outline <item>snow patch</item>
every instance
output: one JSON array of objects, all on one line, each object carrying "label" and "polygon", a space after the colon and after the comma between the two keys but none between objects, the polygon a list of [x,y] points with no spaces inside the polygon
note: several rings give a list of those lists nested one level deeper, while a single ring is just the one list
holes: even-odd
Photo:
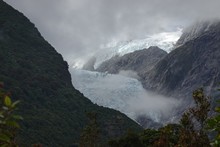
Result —
[{"label": "snow patch", "polygon": [[144,39],[140,39],[127,41],[123,42],[116,42],[114,41],[102,46],[101,49],[93,55],[94,56],[97,58],[97,63],[96,61],[95,67],[97,67],[104,61],[116,55],[120,55],[121,56],[128,53],[133,52],[137,50],[141,50],[145,48],[149,48],[151,46],[157,46],[167,52],[169,52],[173,49],[174,45],[180,37],[182,33],[182,29],[178,29],[177,31],[173,32],[164,32],[148,36]]},{"label": "snow patch", "polygon": [[173,49],[174,45],[180,37],[182,33],[182,29],[178,28],[176,31],[170,32],[164,32],[147,36],[143,39],[139,39],[127,41],[122,41],[118,42],[114,41],[110,41],[109,43],[100,45],[100,49],[99,49],[95,52],[89,55],[83,59],[76,59],[72,66],[75,68],[82,68],[83,65],[89,58],[94,57],[96,58],[96,62],[95,67],[96,68],[103,62],[107,60],[116,55],[120,55],[121,56],[128,53],[133,52],[137,50],[141,50],[145,48],[149,48],[151,46],[157,46],[167,52],[169,52]]}]

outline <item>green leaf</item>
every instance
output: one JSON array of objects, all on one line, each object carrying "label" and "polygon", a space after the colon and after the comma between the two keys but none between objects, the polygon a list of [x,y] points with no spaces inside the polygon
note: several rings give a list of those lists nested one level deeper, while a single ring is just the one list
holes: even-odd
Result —
[{"label": "green leaf", "polygon": [[20,126],[17,122],[13,121],[6,121],[6,125],[12,127],[16,128],[20,128]]},{"label": "green leaf", "polygon": [[220,115],[217,115],[215,118],[216,121],[219,122],[220,122]]},{"label": "green leaf", "polygon": [[4,115],[0,114],[0,118],[4,118]]},{"label": "green leaf", "polygon": [[220,100],[216,100],[217,103],[220,103]]},{"label": "green leaf", "polygon": [[6,125],[4,124],[6,123],[5,120],[0,120],[0,124]]},{"label": "green leaf", "polygon": [[220,107],[216,107],[215,110],[216,112],[220,112]]},{"label": "green leaf", "polygon": [[11,106],[14,108],[19,102],[20,104],[20,101],[16,101],[14,102],[13,102]]},{"label": "green leaf", "polygon": [[2,109],[7,111],[8,109],[9,111],[9,108],[4,106],[3,105]]},{"label": "green leaf", "polygon": [[2,144],[1,147],[8,147],[8,143],[6,144]]},{"label": "green leaf", "polygon": [[4,100],[4,104],[8,107],[11,106],[11,100],[9,96],[5,96]]},{"label": "green leaf", "polygon": [[217,124],[216,123],[214,119],[209,119],[207,122],[207,123],[209,127],[213,127]]},{"label": "green leaf", "polygon": [[24,118],[19,115],[12,115],[12,118],[19,120],[24,120],[22,119]]},{"label": "green leaf", "polygon": [[5,142],[10,143],[10,138],[7,136],[3,134],[0,134],[0,141],[1,141]]}]

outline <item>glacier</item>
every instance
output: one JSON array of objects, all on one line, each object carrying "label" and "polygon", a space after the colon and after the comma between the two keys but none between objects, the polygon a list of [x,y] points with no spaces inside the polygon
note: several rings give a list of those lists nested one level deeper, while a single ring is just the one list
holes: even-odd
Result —
[{"label": "glacier", "polygon": [[146,48],[148,48],[151,46],[157,46],[167,52],[170,52],[173,48],[176,42],[180,37],[182,33],[182,29],[181,28],[177,28],[177,30],[170,32],[163,32],[151,35],[146,36],[145,38],[126,41],[109,41],[108,43],[101,45],[92,53],[90,53],[84,57],[77,59],[72,63],[71,62],[71,67],[76,68],[82,68],[85,63],[86,62],[91,58],[95,57],[96,59],[95,68],[96,68],[103,62],[107,60],[116,55],[122,56],[122,55],[139,50]]},{"label": "glacier", "polygon": [[[171,122],[175,122],[175,111],[178,107],[181,102],[177,99],[165,97],[145,90],[142,86],[141,82],[134,78],[128,77],[121,75],[115,75],[104,73],[95,72],[79,69],[83,66],[84,58],[75,63],[69,70],[71,74],[73,86],[81,92],[94,103],[98,104],[98,105],[110,108],[115,109],[125,114],[133,120],[138,121],[138,118],[143,116],[148,119],[150,119],[154,122],[164,124]],[[169,52],[173,49],[174,45],[181,35],[182,33],[182,29],[178,29],[177,31],[171,32],[163,32],[158,34],[150,35],[143,39],[139,39],[121,42],[117,42],[113,41],[107,44],[100,47],[101,48],[91,55],[96,58],[95,69],[103,62],[107,60],[116,55],[122,56],[124,54],[150,47],[151,46],[157,46],[166,51]]]},{"label": "glacier", "polygon": [[121,75],[115,75],[104,73],[94,72],[73,68],[68,69],[71,73],[73,86],[81,92],[94,103],[98,104],[98,105],[118,110],[134,120],[137,120],[137,116],[145,116],[151,119],[155,122],[164,123],[162,122],[172,121],[171,119],[173,115],[173,110],[178,106],[179,102],[173,98],[169,98],[159,95],[153,93],[145,90],[140,82],[136,79],[128,77],[125,77]]},{"label": "glacier", "polygon": [[105,45],[101,46],[101,47],[98,51],[93,54],[94,57],[96,57],[96,61],[95,68],[99,66],[102,62],[116,55],[122,56],[123,55],[128,53],[133,52],[137,50],[141,50],[145,48],[149,48],[151,46],[157,46],[167,52],[169,52],[173,49],[174,45],[176,42],[180,37],[182,33],[182,29],[180,28],[179,27],[176,31],[170,32],[163,32],[156,34],[150,35],[143,39],[137,39],[128,41],[118,42],[113,41]]}]

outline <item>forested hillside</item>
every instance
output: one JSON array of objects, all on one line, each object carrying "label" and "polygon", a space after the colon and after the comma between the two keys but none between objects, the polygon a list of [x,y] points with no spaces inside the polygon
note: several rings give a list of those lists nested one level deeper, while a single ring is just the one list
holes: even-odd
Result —
[{"label": "forested hillside", "polygon": [[11,7],[1,0],[0,1],[0,79],[4,84],[5,88],[12,93],[12,99],[21,101],[18,112],[24,117],[24,119],[21,124],[21,130],[19,134],[18,140],[22,145],[31,146],[29,144],[40,143],[46,146],[67,146],[79,141],[80,133],[88,122],[88,119],[85,113],[92,112],[96,112],[97,114],[98,123],[100,126],[102,141],[108,138],[115,137],[124,133],[128,129],[133,129],[137,131],[142,129],[137,124],[120,112],[98,106],[93,104],[78,91],[72,85],[67,63],[63,59],[61,55],[44,39],[33,24],[22,14]]}]

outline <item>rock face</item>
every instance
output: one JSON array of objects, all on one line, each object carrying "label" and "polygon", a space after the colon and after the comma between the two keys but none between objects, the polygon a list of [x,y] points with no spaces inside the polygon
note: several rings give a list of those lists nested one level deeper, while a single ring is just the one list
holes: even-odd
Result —
[{"label": "rock face", "polygon": [[137,72],[143,85],[145,89],[153,91],[167,96],[174,97],[178,99],[182,99],[182,107],[177,111],[177,115],[181,115],[184,110],[193,103],[192,96],[192,92],[196,89],[202,87],[205,89],[207,95],[211,94],[213,89],[214,91],[220,81],[220,35],[220,21],[216,20],[212,21],[199,22],[185,30],[180,38],[175,45],[175,49],[168,54],[163,52],[159,49],[155,47],[127,54],[121,57],[117,56],[105,62],[98,67],[97,70],[102,72],[117,73],[121,70],[132,70]]},{"label": "rock face", "polygon": [[155,67],[141,75],[144,87],[158,92],[169,96],[173,96],[179,98],[184,98],[185,102],[189,103],[192,101],[191,98],[192,91],[198,88],[202,87],[206,88],[207,94],[220,82],[220,45],[220,22],[215,21],[213,22],[205,22],[204,24],[200,24],[197,29],[195,26],[183,33],[183,35],[177,43],[179,46],[156,64]]},{"label": "rock face", "polygon": [[211,31],[211,29],[215,29],[213,28],[218,25],[218,20],[213,20],[211,21],[199,21],[192,25],[184,29],[183,33],[177,42],[175,46],[177,47],[184,44],[189,41],[194,39],[200,36],[206,32]]},{"label": "rock face", "polygon": [[45,41],[33,24],[28,19],[1,0],[0,1],[0,81],[4,82],[5,88],[12,93],[12,98],[22,100],[18,112],[25,118],[21,125],[21,130],[18,139],[22,146],[30,146],[35,143],[40,143],[46,146],[69,146],[75,142],[78,142],[81,130],[88,123],[86,112],[97,111],[97,119],[100,126],[102,137],[102,141],[123,134],[127,129],[142,130],[138,125],[123,114],[114,110],[100,107],[92,103],[73,87],[71,81],[71,77],[68,71],[68,65],[49,43]]},{"label": "rock face", "polygon": [[121,56],[116,56],[102,63],[96,70],[100,72],[106,72],[110,73],[115,74],[119,73],[121,70],[131,70],[137,72],[138,74],[142,74],[142,73],[147,71],[151,69],[157,62],[167,54],[165,51],[155,46],[153,46],[146,49],[140,50],[130,53],[124,55],[120,57]]}]

